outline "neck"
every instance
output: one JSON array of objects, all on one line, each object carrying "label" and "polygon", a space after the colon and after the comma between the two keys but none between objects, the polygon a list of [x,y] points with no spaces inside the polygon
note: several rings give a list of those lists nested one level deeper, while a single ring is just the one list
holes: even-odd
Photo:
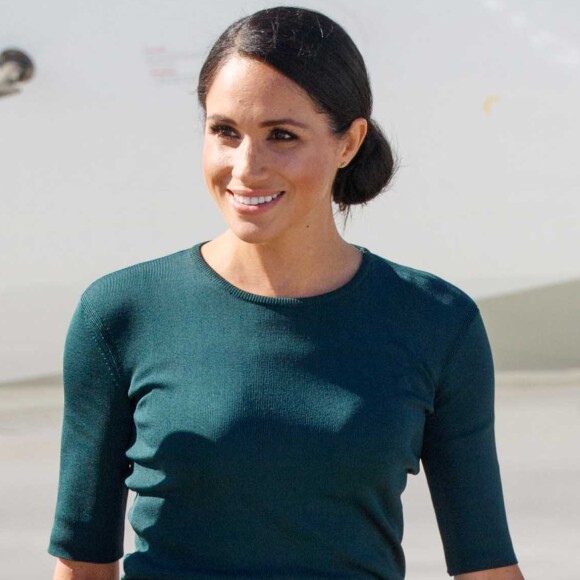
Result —
[{"label": "neck", "polygon": [[256,294],[267,296],[302,297],[317,295],[331,291],[347,283],[358,270],[362,257],[358,250],[341,238],[335,227],[334,233],[317,240],[303,240],[300,244],[266,243],[248,243],[238,238],[230,229],[202,247],[202,254],[208,265],[229,282],[240,289]]}]

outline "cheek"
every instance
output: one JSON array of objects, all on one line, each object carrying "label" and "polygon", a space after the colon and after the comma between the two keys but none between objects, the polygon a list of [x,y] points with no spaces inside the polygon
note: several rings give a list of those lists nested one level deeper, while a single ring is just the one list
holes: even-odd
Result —
[{"label": "cheek", "polygon": [[206,142],[203,149],[202,156],[202,166],[205,179],[208,186],[220,180],[228,170],[229,164],[229,159],[226,153],[224,153],[222,149]]},{"label": "cheek", "polygon": [[328,189],[332,184],[336,170],[334,156],[321,154],[321,150],[313,149],[306,154],[294,159],[286,166],[288,173],[292,175],[293,181],[300,184],[306,189],[311,189],[320,190],[321,188]]}]

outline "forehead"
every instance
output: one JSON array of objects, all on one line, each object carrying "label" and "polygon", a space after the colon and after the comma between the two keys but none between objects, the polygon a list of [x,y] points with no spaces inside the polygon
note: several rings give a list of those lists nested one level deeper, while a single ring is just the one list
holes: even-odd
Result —
[{"label": "forehead", "polygon": [[206,102],[207,115],[218,113],[226,115],[234,112],[250,114],[286,115],[323,116],[316,108],[308,94],[296,83],[272,67],[256,60],[235,55],[229,58],[218,70],[207,95]]}]

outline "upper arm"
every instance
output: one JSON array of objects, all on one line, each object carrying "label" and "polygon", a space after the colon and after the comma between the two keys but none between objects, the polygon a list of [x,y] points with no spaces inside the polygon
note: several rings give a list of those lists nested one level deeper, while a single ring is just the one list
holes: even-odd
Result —
[{"label": "upper arm", "polygon": [[479,310],[475,308],[450,349],[437,386],[433,412],[426,419],[422,456],[422,460],[442,539],[449,575],[457,575],[476,570],[486,570],[517,564],[508,529],[495,443],[494,426],[494,372],[491,349]]},{"label": "upper arm", "polygon": [[132,410],[127,391],[112,350],[98,323],[98,316],[84,295],[77,306],[69,326],[64,349],[64,412],[62,428],[59,485],[56,511],[48,552],[55,556],[73,561],[94,562],[104,564],[118,560],[123,554],[124,525],[127,491],[124,481],[130,472],[130,463],[126,456],[133,429]]}]

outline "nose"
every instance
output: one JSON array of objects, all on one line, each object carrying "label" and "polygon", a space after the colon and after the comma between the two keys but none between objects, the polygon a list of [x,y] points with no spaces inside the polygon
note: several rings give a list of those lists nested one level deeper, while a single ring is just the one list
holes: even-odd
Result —
[{"label": "nose", "polygon": [[258,144],[246,136],[235,150],[232,169],[232,178],[239,180],[242,183],[247,183],[264,175],[267,164],[265,155]]}]

